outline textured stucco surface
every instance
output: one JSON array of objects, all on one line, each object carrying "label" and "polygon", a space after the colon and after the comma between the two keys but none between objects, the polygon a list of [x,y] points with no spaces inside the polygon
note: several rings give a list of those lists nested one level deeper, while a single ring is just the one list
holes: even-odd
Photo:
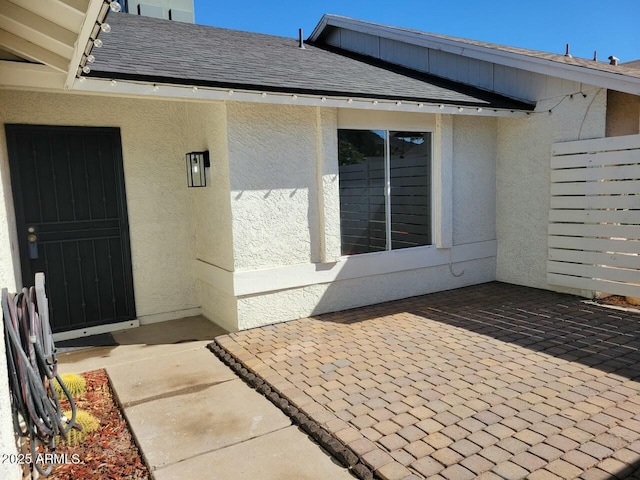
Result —
[{"label": "textured stucco surface", "polygon": [[456,274],[465,271],[461,277],[454,277],[451,273],[448,265],[348,280],[281,291],[258,296],[238,298],[238,326],[241,330],[321,313],[331,312],[439,291],[491,281],[495,279],[495,257],[454,264],[453,269]]},{"label": "textured stucco surface", "polygon": [[[283,106],[256,106],[228,103],[228,134],[234,246],[235,271],[240,272],[314,262],[321,271],[323,262],[329,263],[339,257],[339,197],[337,175],[337,128],[359,128],[433,131],[437,143],[436,114],[403,114],[395,112],[373,112],[345,109],[338,110]],[[244,329],[308,315],[381,302],[495,279],[495,257],[468,263],[465,267],[454,266],[455,271],[466,270],[461,278],[452,277],[447,265],[341,280],[329,285],[324,283],[237,298],[238,329]],[[456,245],[495,239],[495,185],[496,119],[478,117],[456,120],[453,145],[447,151],[453,162],[453,210],[453,216],[461,215],[454,225]],[[309,178],[308,171],[315,172],[316,178]]]},{"label": "textured stucco surface", "polygon": [[640,133],[640,96],[625,93],[612,90],[607,90],[607,97],[606,126],[606,136],[616,136],[631,135]]},{"label": "textured stucco surface", "polygon": [[314,108],[308,107],[261,105],[230,102],[227,105],[230,176],[235,271],[312,262],[319,251],[317,243],[317,230],[319,223],[318,203],[313,201],[312,191],[316,189],[316,117]]},{"label": "textured stucco surface", "polygon": [[[8,91],[0,91],[0,123],[29,123],[34,124],[120,127],[130,230],[135,296],[138,317],[143,321],[145,316],[171,312],[180,317],[180,311],[199,306],[193,274],[195,231],[193,224],[192,191],[186,187],[184,155],[199,145],[206,145],[206,136],[201,132],[202,138],[195,146],[193,142],[199,134],[190,120],[193,116],[194,104],[179,102],[100,97],[79,95]],[[6,237],[15,244],[15,233],[12,229],[13,220],[10,216],[1,223],[10,226],[0,229],[0,248],[3,254],[1,272],[13,270],[8,264]],[[2,161],[0,174],[4,186],[9,174],[6,161]],[[0,140],[0,156],[6,159],[6,143],[3,129]],[[3,273],[3,279],[12,274]]]},{"label": "textured stucco surface", "polygon": [[204,281],[197,279],[196,285],[198,296],[201,301],[202,314],[207,318],[228,331],[236,331],[238,328],[238,319],[237,300],[235,296],[231,295]]},{"label": "textured stucco surface", "polygon": [[[0,228],[0,288],[4,287],[13,292],[17,292],[17,285],[22,283],[19,266],[19,254],[17,245],[15,242],[17,235],[15,221],[14,207],[10,182],[8,154],[6,144],[6,136],[4,127],[0,128],[0,221],[0,225],[4,225],[4,228]],[[0,120],[4,118],[8,114],[7,105],[2,101],[0,101]]]},{"label": "textured stucco surface", "polygon": [[[547,234],[550,194],[550,161],[552,144],[556,142],[605,137],[606,90],[584,87],[587,98],[577,95],[572,99],[566,98],[560,103],[558,98],[540,101],[537,107],[538,112],[525,119],[499,119],[497,139],[497,194],[496,207],[498,251],[497,264],[497,280],[527,286],[562,291],[567,291],[548,284],[546,280]],[[547,113],[553,107],[553,114]]]},{"label": "textured stucco surface", "polygon": [[318,148],[317,155],[319,164],[317,169],[319,177],[318,181],[321,191],[319,195],[320,206],[321,224],[319,230],[319,241],[321,250],[320,261],[331,262],[339,258],[341,254],[341,246],[339,222],[340,214],[337,139],[337,109],[317,109],[316,113],[317,119],[317,136]]},{"label": "textured stucco surface", "polygon": [[453,244],[457,245],[496,239],[496,160],[497,120],[493,118],[453,116],[453,212],[452,216],[453,226]]},{"label": "textured stucco surface", "polygon": [[195,257],[201,260],[229,271],[234,269],[231,227],[231,206],[229,192],[229,171],[225,105],[221,103],[205,103],[189,105],[190,114],[189,143],[191,151],[209,150],[211,167],[207,172],[207,188],[188,188],[188,194],[191,198],[191,209],[193,217],[195,240]]}]

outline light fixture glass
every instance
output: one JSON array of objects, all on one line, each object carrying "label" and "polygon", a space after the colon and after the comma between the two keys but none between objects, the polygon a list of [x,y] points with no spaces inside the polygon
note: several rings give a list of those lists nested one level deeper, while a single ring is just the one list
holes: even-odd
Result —
[{"label": "light fixture glass", "polygon": [[87,56],[87,62],[90,63],[94,63],[95,61],[95,56],[90,54],[90,55]]},{"label": "light fixture glass", "polygon": [[201,151],[199,152],[190,152],[186,154],[187,183],[188,187],[206,187],[206,168],[210,167],[210,159],[208,151]]},{"label": "light fixture glass", "polygon": [[112,12],[116,12],[116,13],[121,11],[121,5],[116,1],[111,1],[109,5]]},{"label": "light fixture glass", "polygon": [[110,25],[106,23],[102,23],[100,26],[101,30],[106,33],[108,33],[112,30],[111,29]]},{"label": "light fixture glass", "polygon": [[91,72],[91,68],[87,65],[86,65],[82,68],[82,72],[86,74],[89,74]]},{"label": "light fixture glass", "polygon": [[97,48],[101,48],[103,45],[103,41],[100,39],[98,38],[93,41],[93,45]]}]

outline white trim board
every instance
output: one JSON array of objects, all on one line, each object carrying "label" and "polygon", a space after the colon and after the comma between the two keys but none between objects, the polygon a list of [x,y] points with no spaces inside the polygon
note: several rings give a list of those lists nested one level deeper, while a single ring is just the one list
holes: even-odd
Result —
[{"label": "white trim board", "polygon": [[80,329],[56,333],[53,334],[54,343],[55,342],[79,338],[94,335],[113,332],[126,329],[138,327],[140,324],[138,319],[128,321],[113,323]]},{"label": "white trim board", "polygon": [[82,77],[82,81],[76,78],[71,89],[77,92],[104,94],[111,96],[158,98],[163,100],[172,99],[206,102],[211,101],[233,101],[272,104],[309,106],[402,112],[433,113],[481,116],[522,118],[533,112],[503,109],[468,107],[461,107],[455,104],[432,104],[413,101],[400,101],[384,99],[379,100],[367,98],[310,95],[226,89],[180,85],[158,84],[120,80],[114,81]]},{"label": "white trim board", "polygon": [[305,287],[305,286],[393,273],[458,263],[473,260],[497,256],[497,240],[488,241],[454,246],[449,249],[439,249],[434,246],[419,247],[343,257],[335,263],[311,264],[303,264],[246,271],[230,272],[197,259],[196,273],[199,279],[235,297],[262,294],[275,291]]},{"label": "white trim board", "polygon": [[173,311],[154,314],[143,315],[139,315],[138,318],[140,325],[144,325],[179,319],[189,317],[198,316],[203,312],[200,306],[179,310]]},{"label": "white trim board", "polygon": [[0,60],[0,86],[4,87],[17,87],[24,90],[39,89],[61,91],[64,85],[65,74],[58,71],[46,65],[22,62],[16,62]]}]

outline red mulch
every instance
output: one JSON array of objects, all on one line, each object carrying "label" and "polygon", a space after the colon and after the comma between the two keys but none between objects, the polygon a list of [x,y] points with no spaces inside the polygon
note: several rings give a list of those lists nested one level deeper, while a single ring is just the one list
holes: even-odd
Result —
[{"label": "red mulch", "polygon": [[640,306],[632,304],[628,302],[625,296],[612,295],[610,296],[599,299],[601,303],[619,306],[627,308],[636,309],[640,310]]},{"label": "red mulch", "polygon": [[[100,428],[91,434],[80,444],[72,447],[60,442],[55,454],[79,455],[81,462],[77,464],[63,464],[55,465],[49,479],[64,480],[103,479],[151,479],[150,474],[140,455],[139,451],[133,440],[131,433],[111,390],[105,369],[81,374],[86,380],[87,389],[85,394],[75,401],[77,408],[87,411],[95,416],[100,421]],[[70,407],[62,402],[62,407],[65,411]]]}]

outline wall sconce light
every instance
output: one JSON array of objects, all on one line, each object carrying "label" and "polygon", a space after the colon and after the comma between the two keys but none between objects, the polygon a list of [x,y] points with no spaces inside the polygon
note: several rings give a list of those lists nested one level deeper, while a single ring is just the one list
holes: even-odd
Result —
[{"label": "wall sconce light", "polygon": [[206,179],[205,168],[210,168],[210,160],[209,151],[202,151],[198,152],[191,152],[186,154],[186,163],[188,187],[206,187]]}]

